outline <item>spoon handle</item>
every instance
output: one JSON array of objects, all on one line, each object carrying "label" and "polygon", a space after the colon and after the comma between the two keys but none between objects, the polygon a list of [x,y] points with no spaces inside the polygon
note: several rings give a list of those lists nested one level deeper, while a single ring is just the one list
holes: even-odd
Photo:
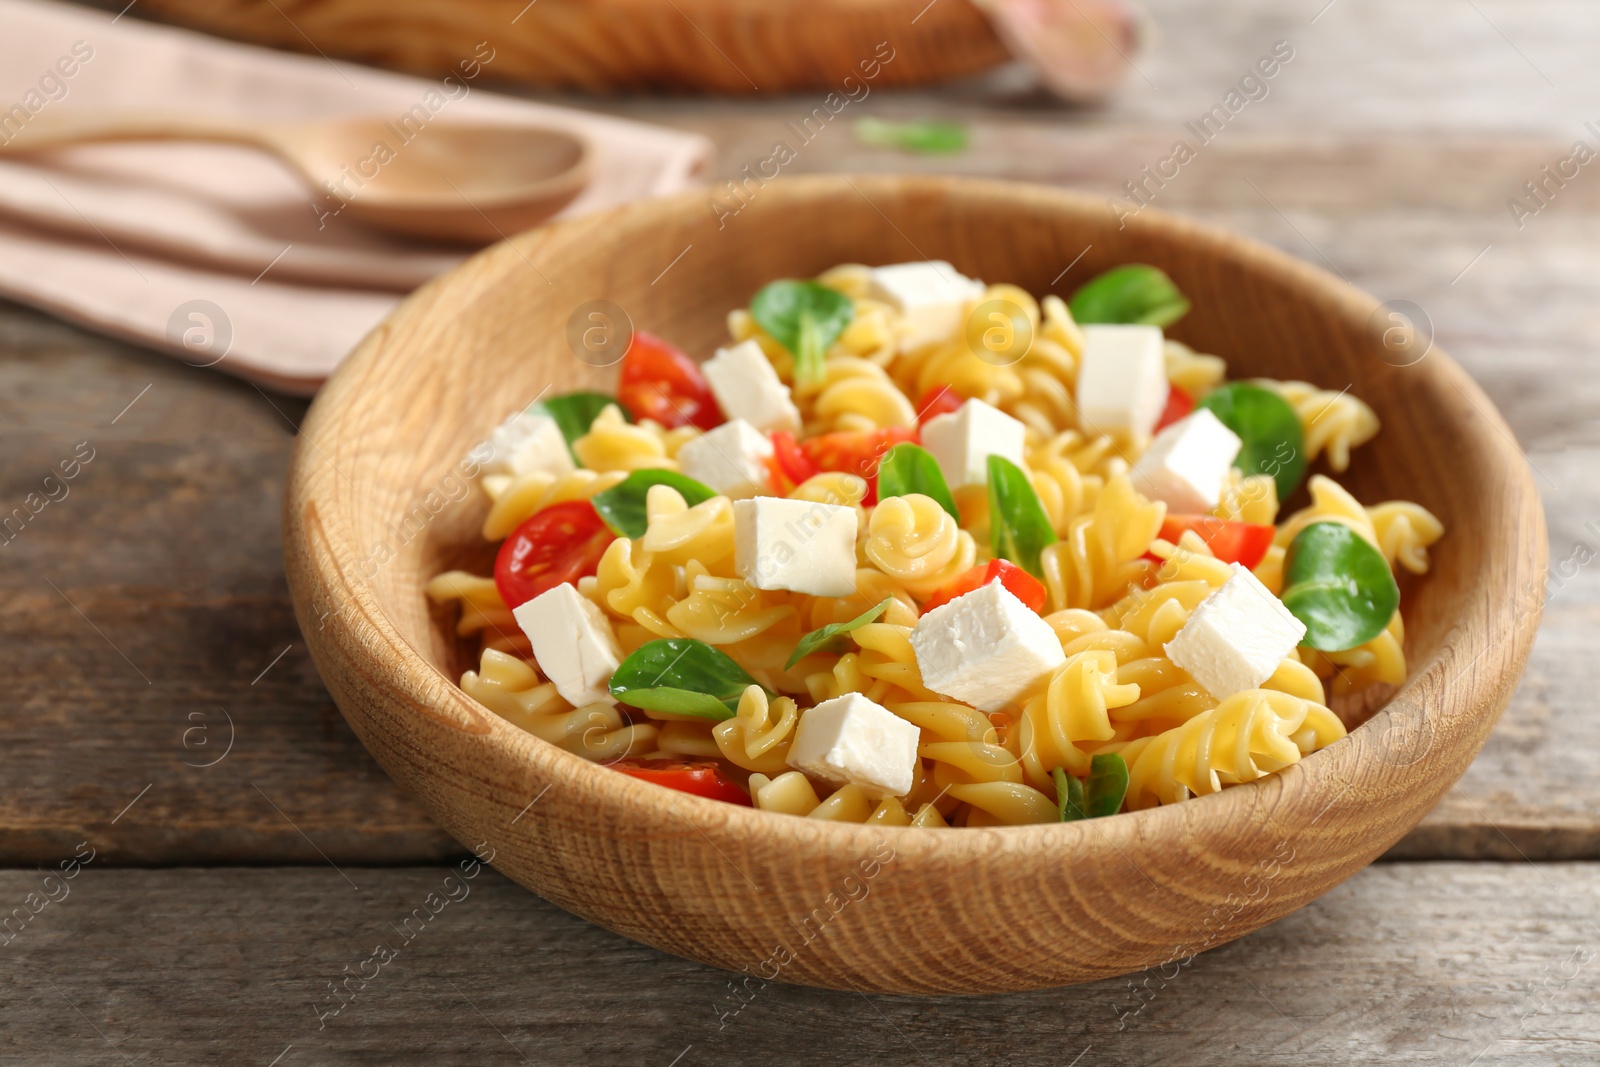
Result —
[{"label": "spoon handle", "polygon": [[16,135],[0,143],[0,153],[22,153],[84,142],[143,140],[188,140],[217,141],[274,147],[267,131],[221,119],[176,115],[129,113],[97,114],[39,114]]}]

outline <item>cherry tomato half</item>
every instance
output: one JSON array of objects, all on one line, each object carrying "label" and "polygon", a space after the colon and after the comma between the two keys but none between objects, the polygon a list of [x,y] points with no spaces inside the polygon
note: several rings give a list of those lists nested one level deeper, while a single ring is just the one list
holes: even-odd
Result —
[{"label": "cherry tomato half", "polygon": [[694,761],[683,759],[650,759],[636,758],[622,760],[610,765],[615,769],[636,778],[686,793],[745,806],[752,806],[751,798],[736,784],[727,777],[716,763],[707,761]]},{"label": "cherry tomato half", "polygon": [[965,400],[948,385],[941,385],[930,388],[917,404],[917,420],[919,428],[931,419],[940,415],[953,413],[962,406]]},{"label": "cherry tomato half", "polygon": [[1191,530],[1201,537],[1216,558],[1227,563],[1237,562],[1248,569],[1254,569],[1261,561],[1274,541],[1275,529],[1272,525],[1253,524],[1219,519],[1208,515],[1186,514],[1168,514],[1163,521],[1159,536],[1175,545],[1184,533]]},{"label": "cherry tomato half", "polygon": [[691,425],[708,430],[720,425],[725,419],[698,364],[671,344],[651,334],[636,331],[621,362],[618,395],[619,400],[636,419],[649,419],[669,428]]},{"label": "cherry tomato half", "polygon": [[963,573],[950,583],[936,591],[923,607],[925,613],[957,597],[973,591],[997,579],[1001,581],[1004,587],[1035,612],[1042,612],[1048,597],[1046,587],[1029,573],[1006,559],[993,559],[987,563],[976,566]]},{"label": "cherry tomato half", "polygon": [[771,432],[770,438],[773,448],[773,455],[769,462],[772,473],[773,490],[785,495],[817,473],[817,469],[802,450],[792,432],[780,430]]},{"label": "cherry tomato half", "polygon": [[868,492],[863,504],[870,506],[877,504],[877,482],[878,466],[883,455],[895,444],[917,441],[917,430],[903,427],[892,427],[873,431],[847,431],[824,434],[800,442],[800,450],[818,471],[841,471],[855,474],[867,480]]},{"label": "cherry tomato half", "polygon": [[1153,432],[1158,432],[1192,413],[1195,407],[1195,402],[1188,392],[1177,386],[1170,385],[1166,404]]},{"label": "cherry tomato half", "polygon": [[503,543],[497,555],[494,572],[496,586],[508,608],[515,608],[562,583],[575,583],[577,578],[595,573],[600,558],[615,536],[588,500],[560,502],[543,508],[521,524]]}]

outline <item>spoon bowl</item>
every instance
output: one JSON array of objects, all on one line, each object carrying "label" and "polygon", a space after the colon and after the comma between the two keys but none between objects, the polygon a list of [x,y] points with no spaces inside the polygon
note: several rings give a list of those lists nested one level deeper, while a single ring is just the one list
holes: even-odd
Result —
[{"label": "spoon bowl", "polygon": [[92,141],[165,140],[208,140],[250,145],[270,151],[294,169],[328,201],[330,213],[347,214],[368,226],[407,236],[480,244],[498,240],[547,220],[577,196],[591,179],[592,154],[587,142],[574,133],[550,128],[490,123],[429,123],[363,117],[298,123],[250,123],[220,119],[129,114],[104,116],[62,116],[28,125],[26,134],[0,146],[0,153],[21,154]]}]

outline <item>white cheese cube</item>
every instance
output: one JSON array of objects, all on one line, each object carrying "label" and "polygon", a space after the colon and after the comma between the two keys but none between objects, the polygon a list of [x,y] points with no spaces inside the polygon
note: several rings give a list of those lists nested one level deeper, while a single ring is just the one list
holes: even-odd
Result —
[{"label": "white cheese cube", "polygon": [[1166,405],[1169,388],[1166,380],[1163,335],[1159,326],[1094,324],[1084,326],[1085,344],[1077,375],[1076,398],[1081,422],[1086,432],[1148,438]]},{"label": "white cheese cube", "polygon": [[903,796],[912,788],[920,738],[920,728],[860,694],[853,692],[823,702],[801,713],[786,760],[789,766],[807,775],[842,784],[854,784],[877,796]]},{"label": "white cheese cube", "polygon": [[889,305],[900,313],[905,331],[901,338],[901,349],[908,351],[957,337],[962,329],[962,319],[968,303],[981,297],[985,290],[983,282],[965,277],[946,261],[921,261],[879,267],[871,270],[869,296]]},{"label": "white cheese cube", "polygon": [[774,450],[770,440],[742,418],[735,418],[684,444],[676,455],[680,472],[733,499],[749,497],[770,491],[768,460],[773,456]]},{"label": "white cheese cube", "polygon": [[556,687],[561,697],[575,707],[597,702],[615,704],[607,685],[623,658],[611,625],[599,607],[581,594],[573,584],[562,583],[517,607],[512,611],[516,622],[529,638],[540,670]]},{"label": "white cheese cube", "polygon": [[998,455],[1020,466],[1024,459],[1025,426],[1022,422],[977,399],[969,399],[957,410],[928,420],[921,430],[921,443],[936,459],[951,490],[966,486],[987,484],[987,459],[990,454]]},{"label": "white cheese cube", "polygon": [[786,590],[817,596],[840,597],[856,592],[856,560],[857,512],[851,507],[774,497],[759,497],[733,502],[735,529],[735,567],[738,574],[757,589]]},{"label": "white cheese cube", "polygon": [[798,432],[801,426],[800,413],[792,401],[789,389],[782,381],[758,343],[752,338],[731,347],[721,348],[701,368],[722,411],[730,417],[742,417],[762,433],[780,430]]},{"label": "white cheese cube", "polygon": [[1208,513],[1217,507],[1229,479],[1230,469],[1242,446],[1241,439],[1209,410],[1202,408],[1167,427],[1156,436],[1132,468],[1130,477],[1136,489],[1151,499],[1164,501],[1173,513]]},{"label": "white cheese cube", "polygon": [[558,476],[572,474],[575,466],[566,442],[557,423],[547,415],[520,411],[510,416],[493,431],[488,440],[492,456],[481,466],[484,474],[520,476],[536,471],[542,471]]},{"label": "white cheese cube", "polygon": [[1066,662],[1062,646],[1051,626],[996,580],[978,589],[956,598],[922,616],[909,637],[924,684],[936,692],[988,712],[1000,710],[1027,692],[1043,675]]},{"label": "white cheese cube", "polygon": [[1246,568],[1234,562],[1231,577],[1195,608],[1183,626],[1165,647],[1166,655],[1219,701],[1241,691],[1259,688],[1306,635],[1306,627]]}]

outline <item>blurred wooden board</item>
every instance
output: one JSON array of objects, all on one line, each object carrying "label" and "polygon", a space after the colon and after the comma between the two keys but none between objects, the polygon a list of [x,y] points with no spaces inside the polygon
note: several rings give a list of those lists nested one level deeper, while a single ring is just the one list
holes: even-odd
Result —
[{"label": "blurred wooden board", "polygon": [[[1194,1065],[1475,1064],[1591,1062],[1600,1027],[1593,974],[1599,885],[1593,865],[1433,863],[1376,866],[1279,923],[1179,967],[1078,987],[978,999],[876,997],[751,982],[735,994],[733,976],[641,947],[561,912],[489,871],[469,881],[445,868],[389,870],[332,869],[104,871],[89,865],[7,943],[1,1054],[7,1062],[272,1064],[377,1063],[590,1065],[927,1064],[1047,1063],[1091,1067],[1137,1063]],[[17,904],[42,885],[39,873],[0,874],[0,899]],[[387,963],[371,962],[380,943],[396,953]]]},{"label": "blurred wooden board", "polygon": [[659,89],[744,95],[815,90],[860,94],[863,82],[873,86],[919,85],[974,73],[1003,62],[1008,56],[985,18],[969,0],[609,0],[408,0],[402,4],[357,0],[307,0],[283,5],[267,0],[146,0],[145,11],[182,25],[241,40],[316,54],[339,56],[435,77],[461,73],[463,63],[483,62],[492,78],[534,87],[605,92]]}]

